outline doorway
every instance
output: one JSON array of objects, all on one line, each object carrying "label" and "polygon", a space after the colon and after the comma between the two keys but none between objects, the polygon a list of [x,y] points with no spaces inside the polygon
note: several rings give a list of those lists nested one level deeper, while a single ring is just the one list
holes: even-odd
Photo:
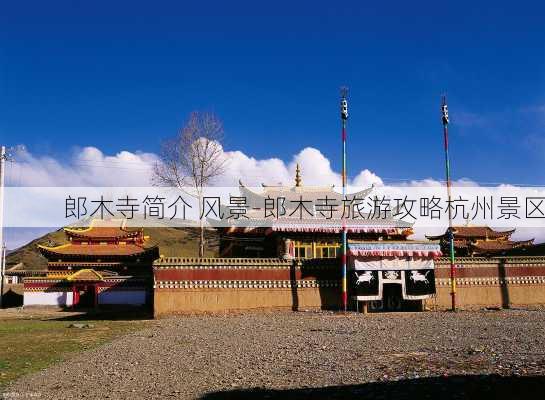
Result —
[{"label": "doorway", "polygon": [[79,308],[93,308],[96,306],[95,301],[95,285],[91,284],[86,285],[77,285],[75,288],[74,307]]},{"label": "doorway", "polygon": [[401,284],[393,283],[383,284],[383,311],[401,311],[403,307],[402,288]]}]

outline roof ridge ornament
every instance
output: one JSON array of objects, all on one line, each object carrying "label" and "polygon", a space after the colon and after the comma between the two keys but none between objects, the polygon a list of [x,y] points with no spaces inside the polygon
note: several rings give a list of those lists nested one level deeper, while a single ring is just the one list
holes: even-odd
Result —
[{"label": "roof ridge ornament", "polygon": [[301,187],[302,185],[301,171],[299,163],[297,163],[296,166],[295,184],[295,187]]}]

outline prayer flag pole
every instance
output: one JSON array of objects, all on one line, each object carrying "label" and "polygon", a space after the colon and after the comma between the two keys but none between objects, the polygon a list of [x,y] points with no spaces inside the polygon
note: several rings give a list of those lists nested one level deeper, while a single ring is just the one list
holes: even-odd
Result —
[{"label": "prayer flag pole", "polygon": [[448,126],[449,122],[448,109],[446,100],[446,96],[442,96],[442,102],[441,106],[444,141],[446,175],[446,179],[448,202],[448,210],[449,226],[448,231],[450,255],[450,270],[451,292],[451,310],[456,312],[456,283],[455,278],[456,274],[455,267],[454,242],[454,234],[452,222],[451,191],[450,164],[449,157],[448,134]]},{"label": "prayer flag pole", "polygon": [[[341,87],[341,111],[342,133],[342,190],[343,202],[346,196],[347,171],[346,170],[346,141],[347,137],[346,132],[346,122],[348,118],[348,110],[347,99],[348,89],[345,87]],[[347,230],[345,218],[343,216],[342,221],[342,253],[341,257],[342,265],[342,300],[343,310],[347,312]]]}]

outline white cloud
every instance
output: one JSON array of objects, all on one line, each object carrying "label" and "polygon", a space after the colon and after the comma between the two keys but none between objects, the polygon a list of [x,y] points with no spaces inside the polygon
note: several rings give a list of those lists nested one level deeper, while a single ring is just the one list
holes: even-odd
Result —
[{"label": "white cloud", "polygon": [[[152,153],[121,151],[114,155],[106,155],[100,149],[93,147],[86,147],[74,151],[71,156],[61,160],[46,156],[37,156],[25,151],[18,154],[15,163],[8,163],[7,182],[8,186],[92,186],[99,187],[110,186],[114,187],[145,186],[151,185],[154,164],[160,161],[158,155]],[[288,162],[278,158],[257,159],[239,151],[224,151],[227,162],[226,172],[215,184],[223,186],[237,186],[240,178],[247,186],[258,186],[262,183],[271,184],[293,185],[296,165],[301,165],[303,185],[334,185],[338,188],[341,183],[341,174],[333,169],[330,160],[315,148],[308,147],[295,154]],[[370,170],[365,169],[358,172],[348,185],[357,187],[384,186],[382,179]],[[430,178],[422,180],[414,180],[398,186],[427,188],[441,186],[442,182]],[[534,237],[541,242],[545,237],[542,229],[528,229],[519,231],[516,236],[521,239]],[[453,182],[453,187],[479,187],[478,183],[467,179],[461,179]],[[424,230],[417,230],[415,237],[419,238],[423,237]],[[503,189],[517,189],[509,185],[499,185]]]},{"label": "white cloud", "polygon": [[545,230],[541,228],[528,228],[524,227],[520,228],[518,226],[516,230],[511,239],[514,240],[522,241],[524,240],[535,239],[535,243],[541,243],[545,241]]},{"label": "white cloud", "polygon": [[379,176],[367,169],[364,169],[353,179],[352,184],[354,186],[368,187],[372,185],[379,186],[383,186],[384,184],[382,180]]},{"label": "white cloud", "polygon": [[[65,187],[85,186],[94,187],[113,187],[150,186],[154,166],[159,160],[158,155],[152,153],[121,151],[114,155],[107,155],[95,147],[86,147],[75,150],[67,159],[58,159],[48,156],[38,156],[22,149],[16,156],[16,162],[8,164],[6,182],[8,186]],[[274,185],[278,184],[293,185],[296,165],[300,164],[304,185],[341,185],[341,175],[333,170],[330,161],[318,150],[309,146],[293,156],[288,163],[278,158],[257,159],[239,151],[226,151],[227,167],[226,172],[215,184],[223,186],[237,186],[239,179],[249,186],[259,186],[263,183]],[[8,247],[15,248],[43,233],[23,228],[16,236],[14,232],[7,235]],[[366,187],[372,184],[382,185],[382,180],[374,173],[366,169],[359,172],[353,180],[351,184]]]},{"label": "white cloud", "polygon": [[73,156],[65,160],[58,160],[48,156],[35,156],[27,151],[23,151],[17,154],[16,161],[8,167],[11,171],[6,174],[7,180],[7,185],[14,186],[119,186],[148,186],[152,175],[153,166],[158,159],[157,155],[150,153],[133,153],[126,151],[122,151],[112,156],[108,156],[95,147],[85,147],[74,152]]},{"label": "white cloud", "polygon": [[[306,147],[298,153],[287,163],[277,158],[264,159],[260,160],[250,157],[239,151],[225,152],[228,167],[226,173],[219,181],[220,185],[231,186],[237,185],[240,178],[247,186],[258,186],[262,184],[290,186],[294,184],[295,171],[298,163],[301,170],[303,185],[314,186],[326,186],[330,185],[341,186],[341,174],[333,170],[329,159],[324,156],[319,150],[311,147]],[[372,185],[383,185],[381,178],[371,171],[363,169],[348,183],[353,186],[368,187]]]},{"label": "white cloud", "polygon": [[[316,186],[333,185],[337,186],[341,185],[341,175],[332,170],[330,161],[318,150],[311,147],[307,147],[300,152],[295,156],[290,164],[290,168],[293,172],[296,167],[296,164],[299,164],[302,170],[303,184]],[[293,182],[287,182],[290,184]]]},{"label": "white cloud", "polygon": [[239,179],[249,186],[256,186],[262,183],[271,184],[287,183],[291,178],[287,165],[281,160],[277,158],[272,158],[260,160],[249,156],[240,151],[230,151],[224,153],[227,160],[226,165],[226,170],[222,177],[217,180],[217,185],[230,186],[237,186]]},{"label": "white cloud", "polygon": [[[7,185],[12,186],[95,186],[99,187],[110,186],[150,186],[154,166],[159,160],[158,155],[152,153],[121,151],[114,155],[107,155],[95,147],[86,147],[77,150],[67,160],[60,160],[47,156],[36,156],[27,151],[23,151],[17,155],[17,162],[9,166],[11,170],[7,175]],[[239,151],[227,151],[223,153],[227,160],[225,173],[216,180],[215,184],[223,186],[237,186],[239,179],[249,186],[258,186],[263,183],[273,185],[281,184],[290,186],[294,184],[295,169],[297,164],[301,166],[303,185],[341,185],[341,175],[332,169],[331,162],[318,149],[308,147],[295,154],[288,163],[278,158],[257,159]],[[357,186],[383,185],[382,180],[374,173],[366,169],[359,172],[350,183]]]}]

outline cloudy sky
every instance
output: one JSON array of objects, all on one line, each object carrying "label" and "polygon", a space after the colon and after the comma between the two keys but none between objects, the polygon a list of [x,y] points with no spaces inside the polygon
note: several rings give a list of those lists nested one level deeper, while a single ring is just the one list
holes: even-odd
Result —
[{"label": "cloudy sky", "polygon": [[[60,159],[49,156],[31,154],[25,147],[14,154],[16,161],[8,163],[6,181],[8,186],[152,186],[154,166],[160,162],[159,155],[154,153],[120,151],[116,154],[107,155],[95,147],[87,147],[71,151],[66,157]],[[285,161],[278,158],[257,159],[240,150],[224,151],[222,157],[225,161],[225,172],[212,183],[218,186],[237,186],[240,179],[248,186],[259,186],[263,183],[293,185],[296,165],[299,164],[306,185],[341,184],[340,172],[334,171],[329,160],[316,148],[308,147],[295,154]],[[364,169],[356,173],[350,181],[355,186],[383,185],[382,179],[371,171]]]},{"label": "cloudy sky", "polygon": [[408,2],[367,4],[363,2],[227,2],[95,2],[57,1],[54,8],[41,1],[4,4],[0,22],[0,144],[27,146],[6,169],[10,185],[146,185],[162,140],[174,135],[192,110],[210,110],[218,114],[225,124],[225,151],[230,167],[222,182],[229,185],[241,178],[249,184],[291,182],[296,162],[302,163],[305,184],[339,183],[340,165],[338,87],[350,86],[348,162],[350,180],[354,185],[444,179],[439,100],[443,91],[448,94],[451,123],[450,129],[453,178],[482,183],[545,184],[545,7],[539,2]]},{"label": "cloudy sky", "polygon": [[[139,187],[152,186],[153,171],[160,158],[157,154],[140,152],[134,153],[123,151],[113,155],[107,155],[93,146],[72,151],[71,155],[61,160],[46,156],[36,156],[22,148],[16,155],[17,161],[7,165],[7,186],[50,186],[55,187],[78,186],[105,187]],[[258,186],[262,183],[289,185],[293,185],[296,165],[300,165],[304,185],[311,186],[336,185],[339,191],[341,184],[341,174],[333,169],[330,161],[316,148],[308,147],[295,154],[286,161],[277,158],[257,159],[248,155],[241,151],[224,151],[223,157],[226,161],[226,172],[215,180],[214,185],[236,187],[241,179],[247,186]],[[40,225],[40,229],[22,228],[6,228],[6,240],[9,248],[15,248],[51,230]],[[389,185],[367,168],[356,173],[349,181],[353,191],[373,185],[380,186]],[[419,198],[417,187],[440,186],[440,182],[432,178],[420,180],[403,181],[399,184],[410,187],[412,191],[404,189],[403,193],[411,198]],[[535,238],[539,241],[545,240],[543,229],[537,228],[520,228],[526,223],[535,221],[519,221],[514,239],[524,239]],[[468,191],[460,188],[456,193],[471,201],[473,188],[480,185],[466,177],[453,182],[456,187],[470,187]],[[423,239],[425,234],[440,234],[445,228],[433,226],[417,227],[413,239]],[[441,196],[445,194],[443,188],[433,189],[433,194]],[[502,229],[512,228],[509,221],[500,221]],[[9,203],[6,211],[9,212]]]}]

